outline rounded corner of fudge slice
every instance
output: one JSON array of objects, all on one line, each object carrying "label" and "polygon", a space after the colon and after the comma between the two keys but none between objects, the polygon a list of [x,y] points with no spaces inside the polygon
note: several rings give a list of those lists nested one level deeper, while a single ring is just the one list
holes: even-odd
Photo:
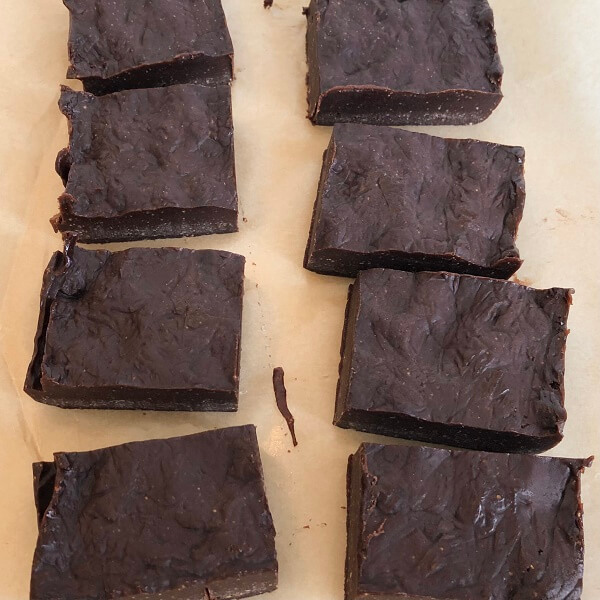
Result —
[{"label": "rounded corner of fudge slice", "polygon": [[308,12],[307,46],[309,115],[314,124],[329,125],[338,122],[371,123],[381,125],[455,125],[477,123],[487,118],[502,100],[501,85],[503,70],[498,51],[492,11],[487,0],[384,0],[376,6],[367,0],[312,0]]},{"label": "rounded corner of fudge slice", "polygon": [[68,257],[60,253],[51,262],[46,272],[41,295],[42,301],[33,357],[27,374],[26,389],[36,400],[66,408],[135,408],[151,410],[236,410],[238,396],[242,306],[245,257],[224,251],[175,248],[134,248],[119,252],[97,251],[75,247]]},{"label": "rounded corner of fudge slice", "polygon": [[57,453],[53,464],[56,471],[53,494],[44,508],[32,569],[31,600],[79,600],[83,598],[119,598],[137,600],[187,600],[192,597],[204,598],[207,590],[213,598],[239,598],[271,591],[276,588],[278,567],[275,546],[275,531],[265,492],[263,474],[255,427],[248,425],[221,429],[180,437],[129,443],[87,452]]},{"label": "rounded corner of fudge slice", "polygon": [[430,443],[498,452],[540,452],[556,445],[561,439],[566,416],[564,405],[564,364],[567,329],[566,324],[571,298],[571,290],[559,288],[540,290],[501,280],[440,272],[413,273],[381,269],[360,272],[349,296],[342,343],[335,421],[339,426]]},{"label": "rounded corner of fudge slice", "polygon": [[371,444],[363,444],[349,459],[347,486],[348,501],[346,579],[346,600],[389,598],[427,600],[521,597],[566,600],[581,597],[584,550],[581,492],[581,472],[591,465],[591,459],[573,459]]}]

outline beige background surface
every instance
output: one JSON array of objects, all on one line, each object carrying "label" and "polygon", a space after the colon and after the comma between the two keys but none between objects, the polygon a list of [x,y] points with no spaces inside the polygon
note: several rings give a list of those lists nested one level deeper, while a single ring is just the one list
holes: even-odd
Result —
[{"label": "beige background surface", "polygon": [[[48,223],[62,186],[52,167],[56,152],[67,143],[67,123],[57,109],[58,88],[66,71],[67,12],[59,0],[2,0],[0,75],[3,89],[0,95],[0,241],[0,475],[0,599],[26,600],[36,529],[29,464],[60,450],[82,450],[133,440],[190,433],[212,427],[255,422],[258,428],[270,502],[278,533],[280,589],[269,597],[275,600],[330,600],[342,598],[345,510],[345,461],[361,440],[377,438],[334,428],[331,424],[340,338],[348,280],[315,275],[302,269],[302,259],[321,160],[331,130],[314,127],[305,118],[304,19],[301,14],[302,0],[276,0],[272,11],[263,10],[262,0],[224,0],[236,54],[236,80],[233,87],[238,179],[243,220],[239,233],[171,242],[195,248],[218,248],[244,253],[247,260],[240,412],[234,415],[207,414],[64,411],[35,403],[20,390],[31,353],[42,271],[60,241]],[[433,133],[523,145],[526,149],[527,202],[518,242],[525,261],[519,279],[536,286],[571,286],[576,289],[567,354],[567,406],[569,413],[565,440],[552,454],[574,456],[600,455],[599,298],[600,237],[598,233],[600,186],[600,35],[597,30],[600,0],[525,2],[518,0],[494,1],[500,53],[505,67],[504,100],[489,120],[475,127],[427,129]],[[599,463],[584,475],[587,545],[586,600],[600,600],[600,467]],[[296,416],[299,447],[294,450],[274,402],[270,379],[273,366],[285,367],[290,405]]]}]

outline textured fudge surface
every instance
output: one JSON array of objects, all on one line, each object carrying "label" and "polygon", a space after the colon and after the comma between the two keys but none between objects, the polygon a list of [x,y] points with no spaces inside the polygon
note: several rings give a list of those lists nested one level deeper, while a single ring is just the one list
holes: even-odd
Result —
[{"label": "textured fudge surface", "polygon": [[[411,273],[380,269],[360,272],[351,292],[342,350],[343,354],[336,410],[336,423],[348,426],[363,425],[366,429],[403,437],[407,433],[396,423],[399,416],[422,428],[415,438],[427,441],[491,450],[537,450],[557,444],[567,415],[564,408],[564,356],[567,331],[566,322],[571,299],[571,290],[559,288],[536,290],[512,282],[448,273]],[[486,447],[476,432],[497,434]],[[464,428],[472,428],[463,437],[452,437],[464,432]],[[368,418],[378,419],[378,423],[369,425]],[[521,443],[533,446],[520,448]]]},{"label": "textured fudge surface", "polygon": [[[323,124],[317,113],[321,110],[334,112],[328,124],[351,114],[349,106],[342,99],[334,108],[322,106],[322,95],[343,91],[378,90],[381,94],[370,97],[374,106],[358,109],[370,113],[394,111],[405,114],[392,124],[409,123],[418,124],[425,114],[435,122],[452,122],[452,115],[443,115],[448,111],[454,112],[460,123],[484,119],[501,99],[502,68],[497,49],[492,10],[486,0],[380,0],[374,3],[369,0],[312,0],[308,12],[309,111],[311,118]],[[397,104],[385,97],[388,92],[399,92],[409,104]],[[414,95],[433,95],[429,106],[413,104]],[[468,97],[465,105],[460,98],[466,90]],[[370,122],[381,121],[377,117]]]},{"label": "textured fudge surface", "polygon": [[481,275],[509,277],[520,265],[519,253],[515,245],[515,237],[522,214],[525,194],[523,149],[467,139],[463,140],[446,139],[392,128],[367,125],[337,124],[334,129],[324,162],[305,263],[308,268],[320,272],[352,276],[361,268],[395,266],[409,270],[450,270]]},{"label": "textured fudge surface", "polygon": [[65,192],[59,199],[61,214],[59,220],[60,228],[75,229],[86,225],[70,225],[69,219],[106,219],[169,209],[182,209],[181,215],[199,208],[224,209],[235,227],[237,212],[237,203],[230,93],[229,85],[212,87],[188,84],[151,89],[129,90],[100,97],[64,88],[59,102],[60,108],[69,120],[70,147],[59,154],[56,167],[66,184]]},{"label": "textured fudge surface", "polygon": [[[232,598],[273,590],[277,581],[277,562],[274,542],[275,532],[265,493],[261,463],[254,425],[222,429],[183,437],[132,443],[88,452],[54,454],[56,473],[53,496],[45,508],[33,563],[31,600],[72,600],[122,598],[203,598],[215,588],[212,598]],[[255,588],[242,589],[239,584],[252,576],[256,581]],[[176,590],[185,594],[171,596],[168,592]]]},{"label": "textured fudge surface", "polygon": [[114,390],[124,398],[137,391],[148,396],[151,406],[153,390],[163,392],[167,403],[173,391],[182,390],[228,395],[237,400],[242,308],[244,257],[223,251],[164,248],[135,248],[119,252],[91,251],[75,247],[71,258],[57,252],[46,271],[42,295],[42,310],[35,351],[26,382],[27,392],[47,399],[70,390],[82,390],[81,404],[85,406],[85,394],[90,391]]},{"label": "textured fudge surface", "polygon": [[111,0],[63,0],[70,13],[69,56],[71,64],[67,77],[76,78],[94,77],[108,78],[137,67],[172,61],[178,57],[203,56],[213,58],[233,54],[233,49],[220,0]]},{"label": "textured fudge surface", "polygon": [[348,488],[349,501],[346,599],[405,598],[431,600],[533,600],[576,600],[580,598],[583,570],[583,527],[580,494],[580,474],[591,460],[493,454],[428,448],[363,444],[350,460]]}]

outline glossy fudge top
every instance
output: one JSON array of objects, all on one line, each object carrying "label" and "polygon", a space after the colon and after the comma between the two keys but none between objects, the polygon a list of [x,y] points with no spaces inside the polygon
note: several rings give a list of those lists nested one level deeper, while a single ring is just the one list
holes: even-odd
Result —
[{"label": "glossy fudge top", "polygon": [[358,543],[358,591],[365,593],[382,594],[403,593],[413,598],[471,600],[475,598],[556,599],[579,598],[583,568],[583,529],[580,499],[580,472],[592,461],[520,455],[508,455],[426,448],[363,444],[353,459],[361,462],[353,484],[360,487],[360,504],[355,527],[360,528]]},{"label": "glossy fudge top", "polygon": [[71,64],[67,76],[71,78],[99,77],[108,78],[136,67],[196,56],[216,57],[233,54],[233,49],[220,0],[100,0],[63,0],[70,13],[69,54]]},{"label": "glossy fudge top", "polygon": [[515,238],[523,210],[525,194],[524,149],[468,139],[462,140],[446,139],[382,126],[338,124],[334,128],[320,191],[320,204],[315,215],[314,250],[333,248],[365,253],[392,250],[414,253],[450,256],[485,267],[494,267],[504,259],[519,259]]},{"label": "glossy fudge top", "polygon": [[566,415],[564,408],[564,353],[567,333],[566,322],[571,299],[571,290],[559,288],[539,290],[500,280],[447,273],[411,273],[380,269],[359,272],[352,294],[358,294],[357,316],[347,325],[352,331],[346,408],[375,412],[402,413],[425,421],[469,426],[484,429],[508,431],[531,436],[555,435],[562,430]]},{"label": "glossy fudge top", "polygon": [[51,305],[46,330],[40,371],[42,388],[48,383],[74,387],[126,386],[135,388],[237,390],[238,362],[241,328],[244,257],[223,251],[164,248],[134,248],[119,252],[93,251],[76,248],[64,271],[52,274],[54,299]]},{"label": "glossy fudge top", "polygon": [[131,443],[88,452],[55,454],[56,475],[53,496],[44,510],[33,567],[31,596],[34,600],[135,597],[142,592],[150,594],[261,570],[277,569],[274,541],[275,533],[265,494],[260,457],[254,425],[222,429],[183,437]]},{"label": "glossy fudge top", "polygon": [[[237,210],[230,91],[229,85],[212,87],[190,84],[148,89],[127,90],[100,97],[63,87],[59,107],[69,120],[70,139],[69,154],[66,160],[60,154],[57,166],[60,174],[67,180],[65,192],[61,197],[61,203],[67,204],[69,213],[90,218],[114,217],[137,211],[170,208],[216,207]],[[69,167],[63,170],[65,161]]]},{"label": "glossy fudge top", "polygon": [[496,93],[500,91],[502,68],[497,50],[492,11],[486,0],[348,0],[313,0],[310,11],[317,10],[317,54],[321,91],[341,86],[368,86],[415,93],[431,93],[446,90],[473,90]]}]

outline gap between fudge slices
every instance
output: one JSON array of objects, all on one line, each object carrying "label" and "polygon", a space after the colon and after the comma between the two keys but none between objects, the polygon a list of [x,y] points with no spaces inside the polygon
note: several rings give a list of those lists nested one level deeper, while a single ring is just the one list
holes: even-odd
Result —
[{"label": "gap between fudge slices", "polygon": [[68,50],[70,63],[67,73],[68,78],[81,80],[86,91],[100,95],[122,90],[165,86],[185,83],[222,84],[231,81],[233,74],[233,48],[222,6],[220,0],[185,1],[153,0],[146,2],[114,2],[109,5],[103,0],[64,0],[70,15]]},{"label": "gap between fudge slices", "polygon": [[244,257],[223,251],[168,248],[134,248],[119,252],[85,250],[71,245],[64,253],[55,253],[45,273],[41,294],[40,312],[32,359],[27,372],[24,389],[35,400],[65,408],[109,408],[116,409],[236,411],[238,401]]},{"label": "gap between fudge slices", "polygon": [[336,396],[334,423],[341,427],[437,444],[497,452],[539,452],[551,448],[560,441],[567,414],[564,407],[564,364],[568,316],[572,290],[559,288],[537,290],[506,281],[447,273],[411,273],[381,269],[360,272],[354,285],[350,288],[341,347],[340,372]]},{"label": "gap between fudge slices", "polygon": [[501,85],[503,71],[498,52],[492,10],[486,0],[382,0],[375,8],[370,0],[311,0],[309,7],[302,12],[307,15],[308,115],[314,124],[331,125],[337,122],[369,123],[379,125],[459,125],[479,122],[487,118],[502,100]]},{"label": "gap between fudge slices", "polygon": [[372,268],[393,268],[409,271],[446,271],[501,278],[509,278],[522,264],[515,241],[525,202],[524,148],[467,139],[447,139],[386,127],[364,125],[336,124],[325,153],[304,261],[307,269],[323,274],[354,277],[361,270]]},{"label": "gap between fudge slices", "polygon": [[54,230],[63,233],[76,232],[82,242],[94,243],[202,235],[237,231],[238,205],[236,184],[230,86],[175,85],[163,88],[124,91],[100,97],[62,87],[59,107],[68,119],[70,146],[60,151],[56,161],[56,170],[63,180],[65,191],[59,198],[60,213],[51,219]]},{"label": "gap between fudge slices", "polygon": [[573,600],[580,597],[583,577],[584,541],[581,496],[581,474],[593,459],[569,459],[427,448],[362,444],[349,459],[347,477],[347,545],[345,585],[345,600],[408,598],[412,600],[452,599],[456,600],[526,598],[552,598],[556,600]]},{"label": "gap between fudge slices", "polygon": [[[269,592],[277,588],[278,568],[274,539],[275,531],[266,496],[260,455],[254,425],[245,425],[174,438],[129,443],[87,452],[55,453],[53,462],[34,464],[34,496],[41,515],[37,544],[32,567],[31,600],[79,600],[83,598],[125,598],[133,600],[186,600],[203,597],[226,600]],[[37,474],[42,470],[49,473],[50,482],[41,485]],[[48,497],[46,487],[53,489]]]}]

